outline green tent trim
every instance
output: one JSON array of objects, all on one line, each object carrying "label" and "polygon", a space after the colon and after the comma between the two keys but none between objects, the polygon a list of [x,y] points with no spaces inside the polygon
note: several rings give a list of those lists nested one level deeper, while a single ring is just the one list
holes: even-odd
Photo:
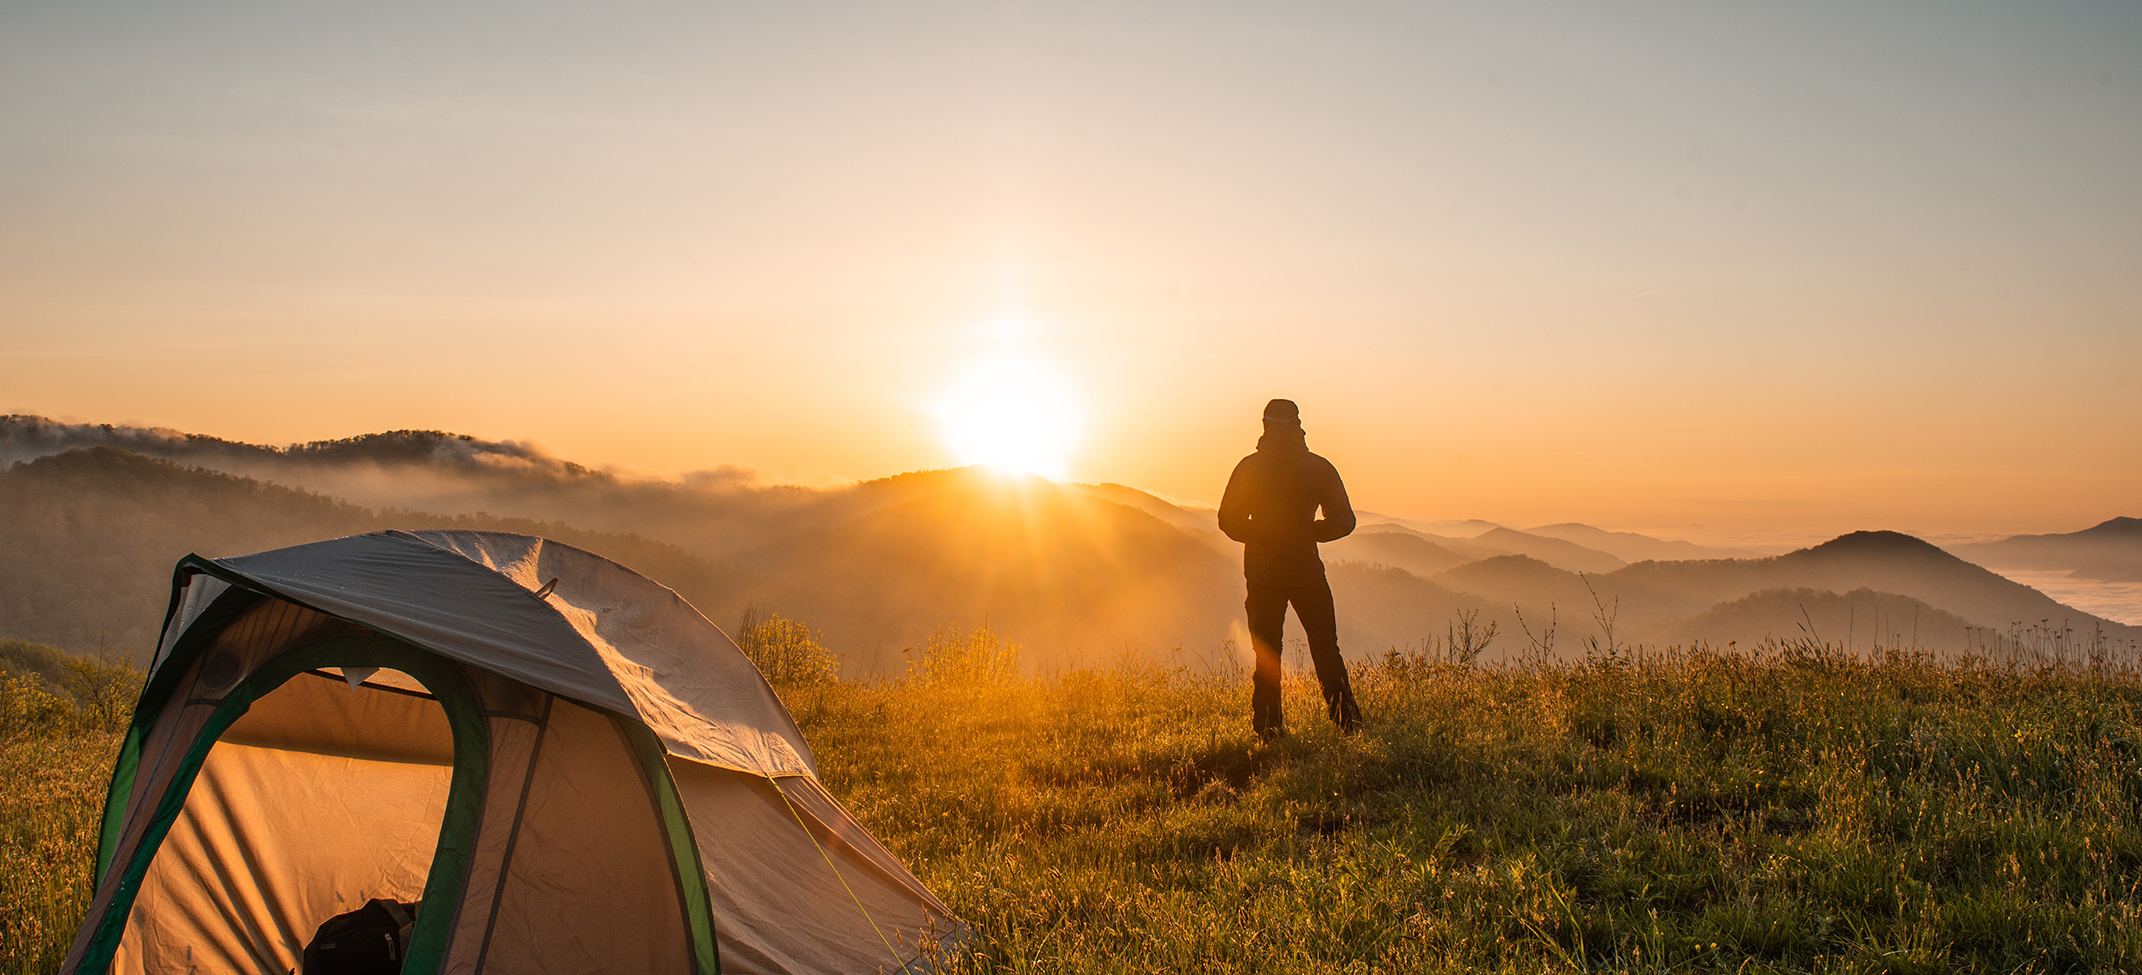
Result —
[{"label": "green tent trim", "polygon": [[[178,578],[197,573],[209,574],[234,584],[211,603],[173,648],[166,661],[152,661],[154,672],[138,701],[114,766],[100,831],[94,875],[100,885],[114,857],[145,739],[163,708],[183,680],[190,665],[230,623],[265,598],[264,594],[242,585],[242,580],[194,554],[181,559],[173,574]],[[176,594],[180,587],[174,584],[174,599],[164,627],[169,628],[177,614]]]},{"label": "green tent trim", "polygon": [[[387,636],[336,637],[271,658],[227,695],[192,744],[148,824],[78,968],[83,971],[107,971],[124,932],[140,884],[183,807],[208,753],[224,732],[250,709],[251,704],[301,673],[325,667],[383,667],[403,671],[425,686],[443,707],[453,735],[454,766],[439,840],[423,893],[425,902],[458,905],[471,858],[489,772],[489,736],[473,691],[449,659]],[[177,647],[170,663],[160,669],[172,678],[146,692],[127,742],[132,747],[115,770],[100,848],[100,867],[106,865],[117,842],[114,804],[121,815],[138,769],[141,734],[167,702],[182,667]],[[420,912],[402,971],[413,975],[437,972],[456,919],[453,911]],[[193,632],[208,634],[221,627],[195,625]],[[235,590],[216,600],[210,610],[219,609]],[[198,655],[200,645],[186,648]]]},{"label": "green tent trim", "polygon": [[666,752],[653,733],[638,721],[612,716],[639,762],[660,814],[671,855],[671,864],[689,923],[693,968],[699,975],[719,975],[720,968],[706,874],[686,810],[666,762]]}]

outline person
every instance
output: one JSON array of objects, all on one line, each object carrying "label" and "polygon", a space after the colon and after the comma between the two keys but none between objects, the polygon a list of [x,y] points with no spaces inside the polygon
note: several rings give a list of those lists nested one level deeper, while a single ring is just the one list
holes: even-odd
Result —
[{"label": "person", "polygon": [[1226,536],[1243,543],[1248,627],[1255,656],[1252,709],[1254,731],[1267,742],[1284,730],[1280,691],[1282,638],[1286,608],[1291,604],[1305,632],[1330,719],[1350,734],[1362,720],[1338,645],[1334,602],[1316,546],[1352,533],[1357,523],[1340,476],[1330,461],[1309,451],[1295,402],[1276,398],[1264,408],[1262,436],[1255,452],[1238,462],[1227,484],[1217,518]]}]

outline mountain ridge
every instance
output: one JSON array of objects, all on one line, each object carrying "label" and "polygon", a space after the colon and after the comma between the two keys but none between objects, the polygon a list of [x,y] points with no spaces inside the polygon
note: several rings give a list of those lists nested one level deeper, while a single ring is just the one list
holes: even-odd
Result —
[{"label": "mountain ridge", "polygon": [[2119,516],[2077,532],[2014,536],[1989,542],[1959,544],[1950,549],[1955,554],[1986,565],[2003,568],[2069,572],[2073,577],[2110,582],[2142,582],[2142,518]]},{"label": "mountain ridge", "polygon": [[[144,441],[204,459],[245,460],[311,479],[292,482],[136,453],[104,442],[0,469],[0,497],[73,469],[78,483],[0,512],[0,539],[18,565],[65,567],[32,579],[23,568],[0,588],[0,632],[84,650],[115,629],[89,605],[150,607],[120,630],[152,628],[178,537],[204,538],[202,555],[233,554],[380,527],[518,527],[575,544],[638,553],[622,559],[677,589],[719,622],[776,612],[817,626],[859,667],[896,667],[889,654],[940,624],[989,625],[1055,663],[1139,644],[1151,650],[1239,641],[1240,549],[1209,526],[1211,514],[1121,484],[1069,485],[969,468],[909,472],[828,489],[754,485],[745,477],[712,477],[705,483],[637,482],[558,459],[528,445],[406,430],[271,450],[186,434],[8,419],[0,425],[0,452],[51,449],[67,438]],[[1685,622],[1762,591],[1799,588],[1866,600],[1917,600],[1931,649],[1963,647],[1961,625],[1996,631],[2064,620],[2132,642],[2142,631],[2085,614],[1905,534],[1856,532],[1793,553],[1756,559],[1646,560],[1635,562],[1567,540],[1492,525],[1474,538],[1439,536],[1400,523],[1366,520],[1356,534],[1324,548],[1350,656],[1442,634],[1437,614],[1471,612],[1513,634],[1527,621],[1557,619],[1570,635],[1602,613],[1618,622],[1617,639],[1681,640]],[[1797,624],[1775,599],[1733,617],[1770,635],[1790,635]],[[254,505],[308,512],[248,528],[232,511]],[[186,481],[176,501],[157,501],[157,479]],[[355,497],[332,490],[345,483],[373,493]],[[115,571],[128,558],[150,568]]]}]

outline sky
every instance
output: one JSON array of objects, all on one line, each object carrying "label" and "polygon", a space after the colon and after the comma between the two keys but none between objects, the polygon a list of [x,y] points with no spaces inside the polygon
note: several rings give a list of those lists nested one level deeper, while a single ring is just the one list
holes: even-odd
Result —
[{"label": "sky", "polygon": [[1046,432],[1047,473],[1210,504],[1255,438],[1266,398],[1297,399],[1313,448],[1337,463],[1360,507],[1419,519],[1478,518],[1520,526],[1572,520],[1722,542],[1886,527],[1932,534],[2073,531],[2142,505],[2142,4],[2108,3],[1234,3],[150,4],[0,0],[0,412],[164,427],[271,444],[419,427],[533,442],[575,461],[660,477],[736,464],[778,481],[825,483],[959,464],[976,419]]}]

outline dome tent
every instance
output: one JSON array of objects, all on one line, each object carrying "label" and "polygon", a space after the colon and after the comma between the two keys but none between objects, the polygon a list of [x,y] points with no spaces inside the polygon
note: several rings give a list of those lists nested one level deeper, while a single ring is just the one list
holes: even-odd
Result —
[{"label": "dome tent", "polygon": [[402,972],[884,972],[927,969],[965,930],[947,908],[844,811],[816,779],[814,759],[791,715],[738,647],[675,593],[603,558],[541,538],[489,532],[391,532],[355,536],[230,559],[184,558],[176,568],[172,604],[132,726],[121,747],[99,837],[96,892],[63,972],[292,971],[318,925],[375,897],[420,903]]}]

